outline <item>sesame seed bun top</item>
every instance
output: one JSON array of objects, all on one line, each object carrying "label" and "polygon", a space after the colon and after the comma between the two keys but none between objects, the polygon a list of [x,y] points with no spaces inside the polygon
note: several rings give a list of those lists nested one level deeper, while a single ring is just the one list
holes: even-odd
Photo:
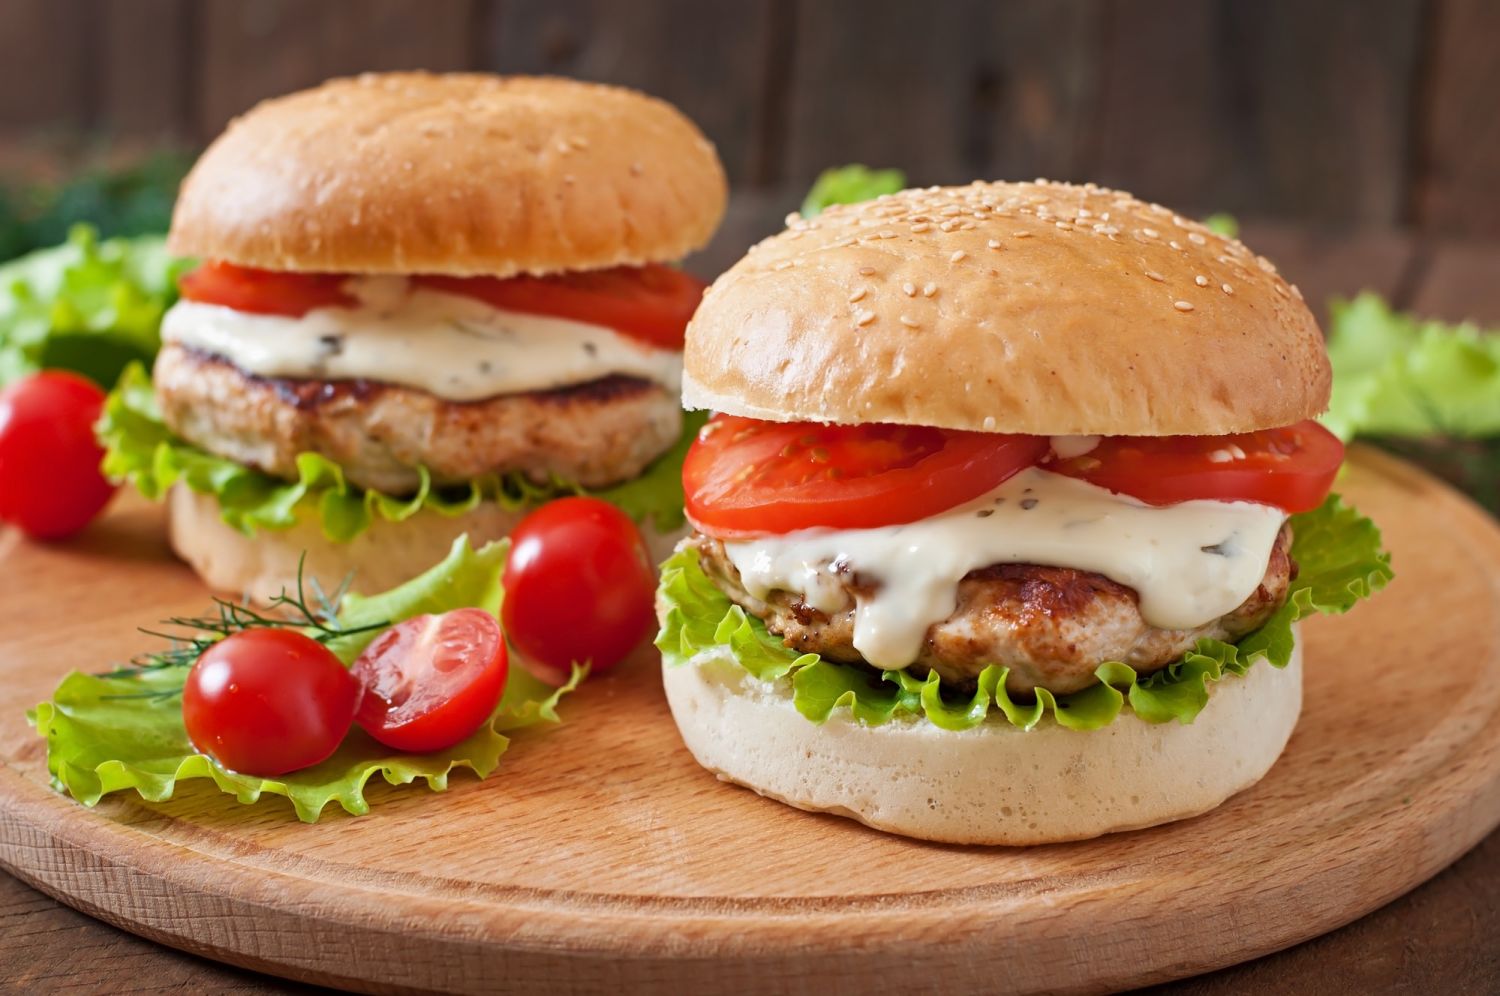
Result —
[{"label": "sesame seed bun top", "polygon": [[237,120],[206,150],[185,181],[174,212],[169,244],[173,252],[273,270],[506,276],[676,260],[708,241],[726,207],[726,179],[710,142],[675,107],[631,90],[559,79],[459,74],[393,73],[338,80],[262,103]]},{"label": "sesame seed bun top", "polygon": [[1332,378],[1319,328],[1297,290],[1242,244],[1163,208],[1108,189],[1040,181],[901,191],[863,204],[833,207],[810,221],[792,216],[787,230],[763,241],[714,283],[687,329],[683,402],[688,406],[777,421],[888,422],[994,432],[1133,435],[1224,434],[1287,425],[1325,410]]}]

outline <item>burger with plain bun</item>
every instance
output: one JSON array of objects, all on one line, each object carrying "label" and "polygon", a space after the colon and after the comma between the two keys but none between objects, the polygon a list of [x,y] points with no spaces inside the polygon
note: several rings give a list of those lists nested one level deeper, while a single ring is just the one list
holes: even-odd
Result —
[{"label": "burger with plain bun", "polygon": [[673,106],[633,91],[560,79],[399,73],[344,79],[263,103],[232,123],[202,156],[184,183],[173,218],[168,247],[202,262],[181,281],[182,300],[166,314],[154,373],[130,372],[108,406],[102,434],[110,450],[105,468],[153,497],[169,494],[172,546],[215,588],[267,599],[295,579],[299,564],[331,590],[347,576],[364,592],[393,587],[436,562],[462,532],[478,543],[504,536],[528,509],[555,496],[588,492],[618,503],[650,534],[672,534],[681,526],[680,455],[688,440],[678,399],[682,334],[705,285],[672,265],[709,239],[725,210],[726,180],[711,143]]},{"label": "burger with plain bun", "polygon": [[664,566],[658,602],[664,683],[676,723],[695,758],[719,776],[800,808],[837,813],[895,833],[959,844],[1028,844],[1077,839],[1194,816],[1260,780],[1284,749],[1301,710],[1303,661],[1295,624],[1313,612],[1342,612],[1391,576],[1375,527],[1330,493],[1344,450],[1314,419],[1328,403],[1331,374],[1319,330],[1299,292],[1245,246],[1166,209],[1109,189],[1038,181],[910,190],[800,219],[757,246],[712,286],[686,332],[684,405],[716,412],[687,453],[683,483],[692,531]]}]

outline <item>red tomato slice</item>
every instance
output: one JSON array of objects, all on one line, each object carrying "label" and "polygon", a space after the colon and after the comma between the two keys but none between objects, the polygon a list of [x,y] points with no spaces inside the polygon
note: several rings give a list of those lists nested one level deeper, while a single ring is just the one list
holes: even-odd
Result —
[{"label": "red tomato slice", "polygon": [[1343,459],[1344,447],[1336,436],[1311,419],[1286,427],[1228,436],[1106,437],[1095,449],[1081,456],[1045,465],[1045,469],[1072,476],[1157,506],[1197,499],[1257,502],[1295,513],[1313,510],[1326,498]]},{"label": "red tomato slice", "polygon": [[359,302],[343,290],[344,275],[297,273],[255,269],[222,262],[210,261],[184,275],[179,282],[180,295],[187,300],[224,306],[243,312],[301,317],[311,310],[327,307],[352,307]]},{"label": "red tomato slice", "polygon": [[503,634],[495,617],[479,608],[463,608],[443,614],[417,616],[392,627],[371,643],[353,666],[353,674],[366,691],[354,720],[377,741],[395,749],[419,753],[446,749],[465,739],[491,718],[504,690],[509,667]]},{"label": "red tomato slice", "polygon": [[1045,437],[946,430],[930,427],[883,424],[832,426],[815,423],[772,423],[721,414],[707,424],[687,454],[683,474],[687,513],[699,528],[710,535],[729,539],[783,533],[805,528],[867,528],[917,521],[976,498],[1042,458],[1049,446]]},{"label": "red tomato slice", "polygon": [[360,699],[360,687],[341,662],[324,644],[289,629],[267,628],[242,631],[217,642],[197,659],[186,680],[182,700],[183,724],[194,746],[231,771],[270,778],[317,764],[331,756],[347,734]]},{"label": "red tomato slice", "polygon": [[475,298],[497,308],[563,318],[608,327],[655,347],[681,351],[685,327],[700,302],[706,283],[680,270],[657,263],[638,267],[624,267],[541,276],[523,275],[506,279],[423,276],[416,278],[423,286]]}]

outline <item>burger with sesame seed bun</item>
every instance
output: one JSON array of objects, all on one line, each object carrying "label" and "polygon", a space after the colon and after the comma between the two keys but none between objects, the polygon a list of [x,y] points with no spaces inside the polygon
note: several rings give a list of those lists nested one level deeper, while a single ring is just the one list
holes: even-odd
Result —
[{"label": "burger with sesame seed bun", "polygon": [[724,213],[727,183],[713,146],[675,107],[631,90],[550,78],[394,73],[339,80],[261,104],[231,124],[201,157],[183,184],[168,239],[173,252],[202,260],[181,282],[182,300],[166,314],[153,377],[135,371],[109,404],[102,434],[110,449],[105,468],[151,495],[169,494],[172,546],[215,588],[266,600],[305,572],[331,590],[352,574],[356,591],[389,589],[436,562],[464,532],[477,544],[506,535],[528,509],[553,497],[589,492],[618,504],[651,535],[681,534],[680,458],[690,439],[678,401],[683,331],[705,285],[672,264],[707,241]]},{"label": "burger with sesame seed bun", "polygon": [[1313,420],[1327,405],[1331,374],[1317,323],[1295,289],[1245,246],[1163,208],[1108,189],[1037,181],[909,190],[802,219],[757,246],[712,286],[686,331],[684,404],[716,412],[688,451],[682,477],[691,532],[664,566],[658,601],[664,687],[688,749],[718,776],[803,809],[836,813],[900,835],[965,844],[1031,844],[1078,839],[1200,815],[1262,778],[1283,750],[1300,713],[1302,657],[1295,624],[1313,612],[1342,612],[1391,577],[1375,526],[1329,494],[1344,448]]}]

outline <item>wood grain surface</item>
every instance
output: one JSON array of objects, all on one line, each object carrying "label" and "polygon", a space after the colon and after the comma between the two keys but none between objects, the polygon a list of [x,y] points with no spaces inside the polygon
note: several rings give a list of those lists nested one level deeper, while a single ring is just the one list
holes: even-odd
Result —
[{"label": "wood grain surface", "polygon": [[0,4],[0,162],[26,163],[25,147],[67,138],[147,144],[168,137],[199,147],[257,101],[344,73],[399,68],[553,72],[644,87],[688,111],[720,146],[735,185],[800,193],[819,169],[853,160],[904,168],[919,185],[983,177],[1086,179],[1115,183],[1185,211],[1238,210],[1328,224],[1405,225],[1436,235],[1500,236],[1500,205],[1489,182],[1500,167],[1500,132],[1493,109],[1500,64],[1495,57],[1500,8],[1486,0],[1156,0],[1148,4],[1112,0],[988,3],[978,0],[742,0],[709,4],[690,0],[441,0],[7,0]]},{"label": "wood grain surface", "polygon": [[[320,983],[417,989],[606,992],[629,986],[652,990],[908,992],[939,975],[955,989],[1084,990],[1173,979],[1279,949],[1354,919],[1414,886],[1474,845],[1500,818],[1500,530],[1464,500],[1391,459],[1360,451],[1342,488],[1385,528],[1400,576],[1378,600],[1347,617],[1308,624],[1307,709],[1286,755],[1262,784],[1200,820],[1078,844],[1029,849],[945,848],[886,836],[840,819],[801,813],[713,781],[682,750],[648,666],[591,683],[570,705],[570,723],[543,735],[522,734],[492,780],[457,779],[448,794],[378,787],[371,817],[328,816],[313,828],[296,823],[279,800],[242,808],[200,785],[159,806],[118,795],[90,812],[47,789],[41,743],[12,709],[0,718],[0,864],[81,909],[154,939],[245,966]],[[7,536],[0,546],[1,678],[24,702],[42,697],[63,670],[124,657],[137,643],[131,628],[152,617],[192,608],[203,598],[191,576],[164,557],[156,510],[128,500],[77,546],[43,550]],[[93,610],[66,630],[33,625],[62,601]]]}]

